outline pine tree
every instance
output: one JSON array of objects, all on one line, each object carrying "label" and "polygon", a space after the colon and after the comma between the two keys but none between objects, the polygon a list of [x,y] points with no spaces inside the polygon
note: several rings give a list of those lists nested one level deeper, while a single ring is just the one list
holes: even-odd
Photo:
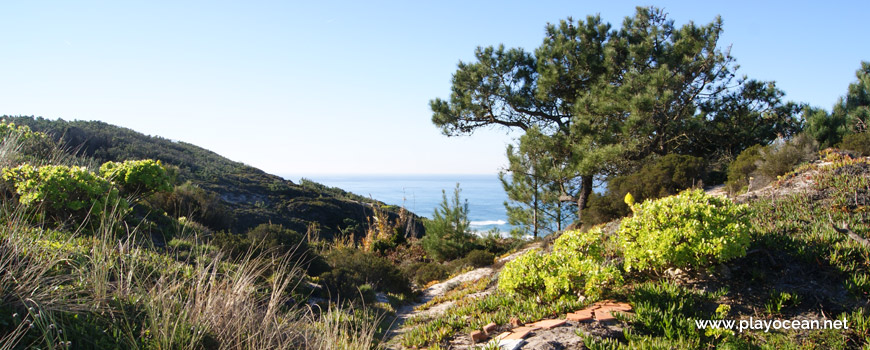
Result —
[{"label": "pine tree", "polygon": [[[555,147],[548,151],[566,177],[562,183],[577,183],[570,192],[564,187],[559,200],[575,202],[579,221],[591,193],[594,179],[629,172],[650,155],[685,154],[734,154],[751,145],[770,142],[778,133],[787,134],[796,128],[795,105],[781,102],[782,93],[771,83],[736,78],[736,64],[732,56],[716,46],[722,30],[721,18],[700,26],[692,22],[678,28],[662,9],[640,6],[633,17],[627,17],[619,30],[614,30],[597,15],[576,22],[571,18],[546,27],[543,43],[532,53],[519,48],[481,47],[475,51],[476,62],[461,62],[452,79],[452,92],[449,100],[437,99],[430,101],[433,123],[448,135],[469,134],[481,127],[498,126],[528,132],[536,127]],[[752,132],[734,134],[735,127],[743,128],[752,125]],[[723,138],[728,140],[728,145],[720,146]]]},{"label": "pine tree", "polygon": [[425,221],[424,225],[426,232],[422,240],[423,249],[433,258],[440,261],[451,260],[465,255],[473,246],[473,235],[469,232],[470,224],[468,217],[468,202],[460,199],[461,186],[457,183],[453,196],[449,201],[445,190],[442,190],[442,202],[439,207],[434,210],[432,219]]},{"label": "pine tree", "polygon": [[507,211],[509,223],[526,233],[530,233],[535,237],[557,231],[562,229],[563,223],[570,219],[570,215],[563,209],[565,205],[558,199],[564,187],[564,176],[558,176],[561,172],[552,154],[554,145],[548,142],[549,138],[533,128],[520,138],[520,144],[516,147],[509,145],[507,151],[509,165],[507,169],[499,174],[500,179],[509,199],[505,204]]}]

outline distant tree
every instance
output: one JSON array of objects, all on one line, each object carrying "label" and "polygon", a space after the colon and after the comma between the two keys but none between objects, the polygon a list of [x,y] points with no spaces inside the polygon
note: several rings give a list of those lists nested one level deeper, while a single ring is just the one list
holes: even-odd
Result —
[{"label": "distant tree", "polygon": [[499,174],[500,179],[509,199],[505,204],[510,224],[526,232],[531,232],[534,237],[538,237],[539,233],[548,233],[561,230],[563,226],[571,217],[564,208],[564,204],[558,200],[566,184],[562,183],[564,176],[559,176],[561,170],[550,152],[552,145],[548,144],[549,139],[539,132],[535,127],[526,132],[521,138],[518,147],[509,144],[507,151],[508,168]]},{"label": "distant tree", "polygon": [[816,140],[822,148],[832,147],[839,143],[847,132],[848,128],[844,114],[831,115],[822,109],[810,107],[805,107],[802,114],[806,124],[806,130],[807,134]]},{"label": "distant tree", "polygon": [[539,230],[547,224],[541,213],[545,202],[545,192],[547,179],[543,173],[546,161],[544,155],[537,153],[535,149],[517,149],[512,144],[507,147],[508,168],[500,173],[499,178],[510,200],[504,203],[508,217],[509,224],[526,232],[531,232],[534,237],[538,236]]},{"label": "distant tree", "polygon": [[861,156],[870,156],[870,132],[866,131],[864,132],[847,135],[843,140],[840,145],[840,149],[848,150],[856,152]]},{"label": "distant tree", "polygon": [[[721,18],[701,27],[692,22],[677,28],[661,9],[641,6],[633,17],[626,18],[620,31],[614,30],[597,15],[575,22],[570,18],[547,26],[543,43],[531,54],[521,49],[479,48],[475,51],[476,63],[460,63],[453,77],[452,91],[449,101],[436,98],[430,102],[433,123],[448,135],[470,134],[478,128],[492,126],[529,130],[536,127],[555,146],[548,151],[571,177],[562,183],[578,183],[561,194],[560,199],[577,203],[577,217],[581,220],[596,177],[614,175],[637,169],[633,164],[652,154],[662,156],[673,153],[685,154],[720,153],[716,142],[723,140],[707,137],[712,132],[737,139],[730,141],[728,153],[739,153],[742,147],[771,141],[779,131],[797,123],[790,113],[795,108],[781,104],[781,93],[771,84],[735,78],[736,64],[728,52],[723,52],[716,46],[722,30]],[[749,126],[759,130],[733,135],[733,128]]]},{"label": "distant tree", "polygon": [[439,207],[434,210],[433,218],[424,223],[426,233],[422,240],[423,249],[435,259],[442,261],[455,259],[463,256],[473,248],[473,235],[469,232],[470,224],[468,217],[468,205],[467,200],[463,202],[460,198],[461,190],[457,182],[453,197],[448,201],[446,191],[442,190],[442,202]]},{"label": "distant tree", "polygon": [[833,108],[830,114],[823,110],[815,108],[808,108],[804,110],[803,116],[807,123],[807,131],[823,148],[834,146],[841,142],[846,135],[868,131],[867,124],[870,120],[870,62],[861,62],[861,68],[856,71],[857,81],[850,84],[846,95],[840,98]]},{"label": "distant tree", "polygon": [[861,68],[856,71],[856,75],[857,81],[849,85],[847,95],[840,99],[839,103],[834,107],[833,114],[844,114],[851,133],[860,133],[868,130],[867,122],[870,122],[870,62],[861,62]]}]

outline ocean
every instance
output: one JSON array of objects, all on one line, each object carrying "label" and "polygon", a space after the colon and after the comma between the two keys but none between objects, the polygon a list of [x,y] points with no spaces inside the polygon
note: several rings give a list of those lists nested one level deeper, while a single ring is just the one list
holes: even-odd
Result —
[{"label": "ocean", "polygon": [[301,177],[332,187],[336,187],[360,195],[373,198],[388,204],[403,206],[408,210],[418,215],[431,218],[435,209],[442,201],[442,190],[446,191],[449,201],[452,197],[455,186],[458,182],[461,188],[460,199],[468,201],[469,217],[472,229],[478,231],[487,231],[497,227],[504,235],[512,229],[508,223],[504,203],[508,198],[496,174],[490,175],[332,175],[286,176],[284,178],[298,183]]}]

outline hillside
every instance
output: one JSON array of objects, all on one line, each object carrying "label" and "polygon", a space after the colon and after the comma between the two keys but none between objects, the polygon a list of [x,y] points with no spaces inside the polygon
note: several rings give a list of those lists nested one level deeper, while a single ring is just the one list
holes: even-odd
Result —
[{"label": "hillside", "polygon": [[[629,269],[629,257],[636,255],[625,246],[629,217],[596,227],[584,234],[569,231],[529,245],[535,251],[503,257],[493,266],[481,268],[427,288],[424,300],[402,316],[405,320],[390,343],[392,348],[466,348],[474,345],[505,349],[652,349],[711,348],[770,349],[866,348],[870,337],[870,314],[867,310],[870,279],[867,206],[870,201],[870,158],[851,157],[847,152],[826,149],[817,160],[802,165],[769,185],[735,196],[734,200],[744,205],[748,228],[744,253],[718,262],[681,265],[671,261],[655,269]],[[548,296],[551,282],[559,286],[565,278],[578,278],[580,295],[589,296],[589,280],[603,282],[594,270],[570,269],[568,274],[548,282],[548,269],[561,270],[559,266],[536,261],[535,257],[557,256],[566,249],[579,256],[596,250],[609,257],[602,262],[620,265],[621,277],[608,283],[602,295],[578,298],[574,288],[560,291],[561,297]],[[695,321],[735,321],[733,329],[699,329]],[[842,322],[839,329],[802,328],[826,320]],[[799,322],[798,329],[777,328],[774,323]],[[635,206],[635,216],[661,206]],[[669,214],[658,218],[662,222],[685,220]],[[471,334],[489,328],[488,334],[476,334],[485,340],[472,340]],[[707,199],[726,195],[721,191],[711,191]],[[714,220],[707,219],[707,230],[716,230]],[[644,245],[645,251],[661,253],[651,245]],[[563,257],[559,264],[574,265]],[[619,311],[608,315],[607,308]]]},{"label": "hillside", "polygon": [[[191,145],[180,144],[99,123],[17,119],[55,136],[7,121],[0,122],[0,289],[0,349],[279,349],[318,348],[370,349],[376,345],[402,307],[414,301],[419,286],[493,262],[494,256],[508,252],[522,241],[490,235],[480,237],[448,224],[455,234],[446,236],[462,244],[444,241],[444,231],[415,238],[415,219],[407,212],[314,183],[293,184]],[[323,239],[312,231],[294,231],[277,223],[297,221],[326,230],[331,221],[342,223],[333,229],[345,231],[334,239]],[[260,224],[243,232],[217,231],[221,217],[235,216],[226,226],[244,230],[246,224],[291,213],[289,220]],[[360,221],[347,213],[356,211],[369,216]],[[267,205],[284,200],[291,204]],[[365,237],[353,237],[362,230]]]},{"label": "hillside", "polygon": [[[213,152],[191,144],[143,134],[129,129],[97,121],[69,121],[17,116],[3,116],[2,118],[19,125],[26,125],[35,131],[45,132],[60,141],[61,145],[79,156],[92,158],[98,163],[142,159],[154,159],[177,168],[177,184],[188,182],[206,191],[206,198],[211,197],[219,199],[216,207],[196,210],[197,220],[215,230],[228,230],[239,234],[264,223],[280,224],[297,232],[306,233],[311,224],[316,224],[322,237],[330,239],[343,232],[353,233],[355,237],[363,236],[368,217],[373,215],[371,204],[385,205],[381,202],[309,181],[297,184],[253,167],[227,159]],[[414,226],[408,228],[411,235],[421,237],[423,229],[418,220]],[[394,219],[399,214],[396,207],[386,207],[388,215]],[[192,214],[181,212],[178,216]]]}]

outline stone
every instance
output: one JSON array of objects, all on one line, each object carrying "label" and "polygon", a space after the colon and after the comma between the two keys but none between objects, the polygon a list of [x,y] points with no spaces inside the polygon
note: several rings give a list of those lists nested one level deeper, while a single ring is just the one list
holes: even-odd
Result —
[{"label": "stone", "polygon": [[522,339],[512,339],[508,340],[500,340],[498,343],[500,350],[516,350],[521,348],[526,342]]},{"label": "stone", "polygon": [[633,309],[631,305],[627,303],[618,303],[618,304],[614,309],[621,311],[630,311]]},{"label": "stone", "polygon": [[670,278],[675,279],[679,277],[683,274],[683,270],[682,270],[678,268],[670,268],[665,271],[665,272]]},{"label": "stone", "polygon": [[545,349],[551,350],[560,349],[585,349],[582,337],[577,333],[579,329],[576,327],[558,327],[551,330],[537,333],[533,336],[525,339],[526,343],[522,349],[544,350]]},{"label": "stone", "polygon": [[595,306],[593,307],[589,307],[582,310],[578,310],[572,313],[569,313],[567,319],[570,321],[579,321],[579,322],[592,320],[593,311],[599,308]]},{"label": "stone", "polygon": [[523,322],[519,321],[519,319],[515,317],[511,317],[513,318],[510,318],[510,323],[513,328],[514,326],[514,328],[523,326],[524,324]]},{"label": "stone", "polygon": [[612,310],[608,308],[607,309],[601,308],[603,309],[599,309],[595,310],[595,319],[600,322],[605,322],[614,321],[615,319],[610,312]]},{"label": "stone", "polygon": [[483,327],[483,331],[488,335],[492,334],[497,328],[498,327],[496,323],[492,322]]},{"label": "stone", "polygon": [[531,324],[533,326],[548,330],[565,324],[567,320],[553,319],[547,319],[549,320],[544,320]]},{"label": "stone", "polygon": [[485,340],[488,338],[487,334],[482,331],[475,330],[477,331],[471,331],[470,335],[472,342],[473,343],[477,343]]},{"label": "stone", "polygon": [[593,311],[589,310],[581,310],[574,313],[571,313],[567,314],[567,320],[580,322],[592,320],[593,316]]},{"label": "stone", "polygon": [[512,330],[512,334],[511,334],[506,337],[502,339],[506,340],[519,339],[524,339],[530,333],[534,331],[535,330],[539,329],[539,327],[519,327]]}]

